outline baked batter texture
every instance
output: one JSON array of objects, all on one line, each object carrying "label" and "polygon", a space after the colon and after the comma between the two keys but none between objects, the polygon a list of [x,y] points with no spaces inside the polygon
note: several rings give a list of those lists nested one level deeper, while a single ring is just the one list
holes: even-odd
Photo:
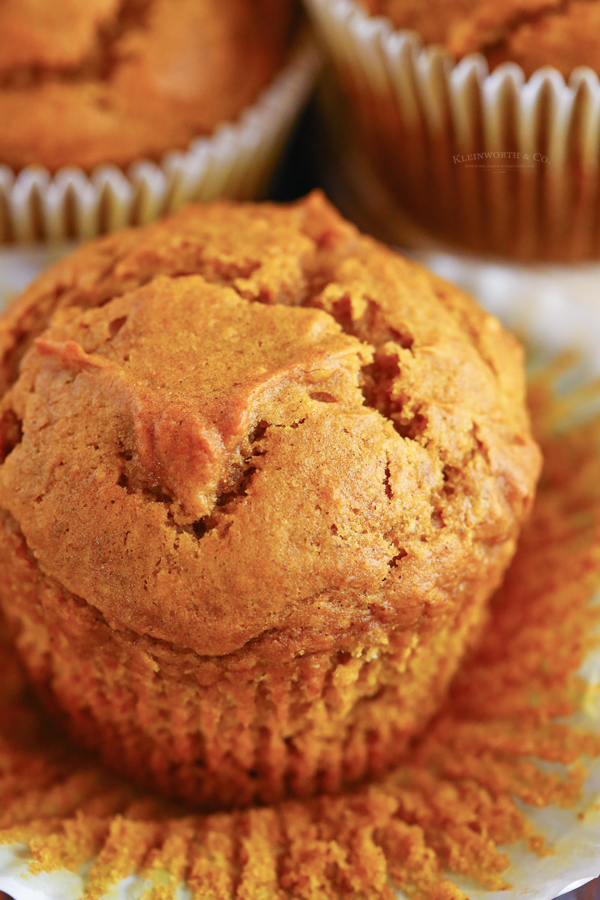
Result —
[{"label": "baked batter texture", "polygon": [[479,52],[487,56],[491,69],[503,62],[517,62],[528,77],[539,68],[546,65],[555,67],[567,78],[577,66],[588,66],[600,73],[600,2],[594,0],[451,0],[360,0],[371,14],[388,16],[397,28],[410,29],[418,32],[426,44],[442,44],[457,61],[469,53]]},{"label": "baked batter texture", "polygon": [[132,777],[202,805],[215,807],[334,790],[390,768],[437,708],[460,659],[483,625],[487,601],[513,555],[520,524],[531,506],[540,463],[525,407],[522,351],[516,341],[462,292],[355,230],[317,193],[292,206],[218,204],[190,208],[167,221],[93,241],[47,272],[14,303],[0,322],[0,347],[4,394],[0,417],[0,601],[34,683],[77,740]]}]

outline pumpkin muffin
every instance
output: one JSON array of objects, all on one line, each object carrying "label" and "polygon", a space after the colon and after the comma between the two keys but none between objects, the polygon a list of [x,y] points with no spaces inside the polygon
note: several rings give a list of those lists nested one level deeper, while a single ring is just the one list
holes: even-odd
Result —
[{"label": "pumpkin muffin", "polygon": [[394,245],[465,251],[521,261],[572,262],[600,258],[600,221],[597,212],[600,178],[598,165],[600,84],[599,0],[477,0],[471,3],[464,0],[304,0],[333,64],[322,95],[333,146],[332,160],[324,165],[323,178],[342,210],[367,231]]},{"label": "pumpkin muffin", "polygon": [[139,158],[159,159],[166,151],[186,148],[193,138],[213,132],[218,123],[235,120],[273,78],[282,65],[288,48],[295,3],[289,0],[69,0],[54,6],[33,0],[7,0],[0,5],[0,162],[17,171],[28,165],[41,165],[52,171],[71,164],[88,171],[105,162],[125,167]]},{"label": "pumpkin muffin", "polygon": [[596,0],[478,0],[474,3],[466,0],[361,0],[369,14],[387,16],[397,28],[417,31],[425,44],[442,44],[456,61],[473,52],[479,52],[486,56],[491,68],[508,61],[519,63],[528,77],[539,68],[546,65],[554,66],[567,78],[577,66],[587,66],[600,73],[600,2]]},{"label": "pumpkin muffin", "polygon": [[4,386],[0,420],[0,603],[33,682],[76,740],[131,777],[201,805],[216,807],[338,789],[391,767],[438,707],[459,660],[482,626],[488,600],[513,554],[520,524],[531,505],[540,462],[525,408],[522,352],[516,341],[462,292],[358,232],[317,194],[292,206],[219,204],[189,208],[167,221],[96,240],[50,270],[13,303],[0,322],[0,348]]}]

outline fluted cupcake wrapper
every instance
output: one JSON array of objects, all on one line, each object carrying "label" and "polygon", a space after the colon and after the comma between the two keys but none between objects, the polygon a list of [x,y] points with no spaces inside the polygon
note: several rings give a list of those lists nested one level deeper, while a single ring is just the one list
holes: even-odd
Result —
[{"label": "fluted cupcake wrapper", "polygon": [[352,183],[350,193],[357,196],[382,236],[393,242],[425,243],[427,236],[476,251],[524,259],[582,259],[600,257],[600,84],[596,73],[585,67],[574,70],[567,84],[556,68],[543,67],[527,80],[520,66],[509,62],[498,67],[490,74],[486,59],[476,53],[455,64],[441,46],[424,47],[415,32],[395,30],[388,19],[368,16],[355,0],[307,0],[307,5],[338,72],[348,106],[348,115],[334,117],[339,146],[344,146],[342,166]]},{"label": "fluted cupcake wrapper", "polygon": [[[28,867],[33,858],[26,843],[0,848],[0,890],[7,891],[14,900],[80,900],[86,887],[85,866],[79,875],[63,869],[35,875],[29,874]],[[145,893],[157,888],[156,881],[132,874],[114,886],[102,897],[108,900],[140,900]],[[553,877],[543,896],[548,898],[563,895],[593,879],[593,875],[575,879],[562,887],[559,894],[551,893],[557,886],[565,885],[565,877]],[[503,892],[503,900],[530,900],[533,896],[526,887]],[[179,883],[172,892],[177,900],[192,900],[192,890],[184,883]],[[469,895],[475,900],[485,900],[486,890],[476,890]],[[405,898],[405,894],[397,892],[398,900]],[[574,861],[573,872],[578,863]]]},{"label": "fluted cupcake wrapper", "polygon": [[244,110],[237,121],[221,124],[212,135],[196,138],[185,152],[175,151],[166,154],[159,164],[145,159],[134,162],[126,172],[113,165],[99,166],[89,175],[77,167],[66,167],[53,174],[43,167],[27,167],[17,174],[7,166],[0,166],[0,242],[60,241],[67,239],[85,239],[132,225],[144,225],[193,201],[209,201],[222,196],[237,200],[257,199],[263,193],[296,118],[314,85],[321,58],[318,50],[308,34],[304,33],[297,42],[285,67],[252,105]]}]

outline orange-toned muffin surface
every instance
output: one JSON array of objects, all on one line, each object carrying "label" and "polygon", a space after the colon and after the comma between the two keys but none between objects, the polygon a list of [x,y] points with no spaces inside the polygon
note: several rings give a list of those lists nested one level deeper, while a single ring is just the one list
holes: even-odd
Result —
[{"label": "orange-toned muffin surface", "polygon": [[6,392],[2,404],[0,599],[34,679],[82,742],[101,748],[106,760],[165,789],[211,805],[334,788],[392,764],[405,742],[435,710],[458,661],[484,619],[486,602],[512,556],[520,524],[532,501],[540,461],[525,411],[522,354],[514,339],[461,292],[356,231],[317,195],[291,207],[217,205],[192,209],[143,231],[118,233],[81,249],[36,282],[6,313],[0,325],[0,345]]},{"label": "orange-toned muffin surface", "polygon": [[0,162],[16,169],[35,163],[54,170],[66,165],[77,165],[89,171],[102,162],[124,167],[138,158],[158,158],[167,150],[184,149],[195,136],[211,133],[220,122],[233,120],[254,100],[282,65],[288,45],[293,12],[292,0],[67,0],[53,6],[34,0],[7,0],[0,5],[0,118],[4,124],[0,136]]},{"label": "orange-toned muffin surface", "polygon": [[555,66],[566,78],[577,66],[588,66],[600,73],[600,2],[596,0],[478,0],[474,2],[462,0],[361,0],[371,14],[388,16],[398,28],[413,29],[421,35],[426,44],[443,44],[456,60],[470,53],[481,52],[487,57],[492,68],[503,62],[510,61],[520,64],[528,76],[544,65]]}]

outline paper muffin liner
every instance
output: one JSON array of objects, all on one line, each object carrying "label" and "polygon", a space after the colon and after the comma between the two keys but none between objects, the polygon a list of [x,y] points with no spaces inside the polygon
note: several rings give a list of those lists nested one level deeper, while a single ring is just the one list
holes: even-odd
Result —
[{"label": "paper muffin liner", "polygon": [[475,251],[522,259],[591,259],[600,257],[600,82],[590,68],[575,68],[567,84],[556,68],[541,68],[527,80],[520,66],[512,63],[501,64],[490,75],[487,60],[475,53],[454,64],[441,46],[424,47],[415,32],[396,30],[388,19],[369,16],[355,0],[306,0],[314,22],[333,61],[343,88],[344,114],[332,116],[344,170],[349,172],[353,191],[376,222],[377,230],[391,242],[424,243],[420,228],[446,242]]},{"label": "paper muffin liner", "polygon": [[[342,651],[335,647],[305,653],[292,645],[284,652],[268,640],[233,654],[213,658],[108,625],[95,611],[64,590],[48,589],[36,566],[23,562],[23,538],[7,533],[3,537],[0,572],[10,571],[2,609],[12,630],[16,648],[38,692],[78,745],[96,752],[108,767],[144,787],[212,809],[331,793],[391,770],[410,740],[438,710],[463,655],[481,629],[489,588],[468,589],[451,614],[435,616],[413,628],[391,629],[379,637],[355,638]],[[486,575],[497,580],[500,566],[491,563]],[[19,588],[26,581],[34,588]]]},{"label": "paper muffin liner", "polygon": [[[575,809],[563,809],[553,806],[537,809],[517,801],[517,805],[524,810],[527,818],[552,846],[552,854],[541,858],[528,851],[522,841],[503,849],[510,860],[510,868],[502,873],[513,887],[498,893],[484,888],[461,876],[447,872],[446,877],[465,891],[470,900],[549,900],[573,890],[596,877],[600,870],[600,759],[595,759],[589,765],[581,800]],[[91,858],[75,872],[65,869],[36,873],[29,869],[36,860],[28,840],[0,846],[0,889],[16,900],[81,900],[88,886],[88,875],[97,858]],[[179,900],[191,900],[199,895],[184,881],[174,886],[166,877],[166,870],[157,869],[150,878],[147,874],[130,874],[111,886],[109,890],[101,895],[101,900],[142,900],[168,884],[172,892],[164,895]],[[569,721],[584,728],[598,730],[600,722],[600,647],[587,656],[579,674],[590,686],[584,711],[578,713]],[[561,770],[564,766],[539,762],[538,765]],[[394,891],[398,900],[406,900],[406,895],[400,891]],[[600,602],[598,595],[593,602]]]},{"label": "paper muffin liner", "polygon": [[168,152],[159,163],[144,159],[134,162],[125,172],[113,165],[99,166],[89,175],[77,167],[66,167],[53,174],[43,167],[30,166],[16,173],[7,166],[0,166],[0,243],[89,239],[100,234],[133,225],[144,225],[193,201],[206,202],[221,197],[239,200],[257,199],[263,194],[296,118],[313,88],[322,57],[308,31],[304,31],[296,43],[285,66],[252,106],[246,108],[235,122],[221,123],[213,134],[193,140],[186,151]]}]

